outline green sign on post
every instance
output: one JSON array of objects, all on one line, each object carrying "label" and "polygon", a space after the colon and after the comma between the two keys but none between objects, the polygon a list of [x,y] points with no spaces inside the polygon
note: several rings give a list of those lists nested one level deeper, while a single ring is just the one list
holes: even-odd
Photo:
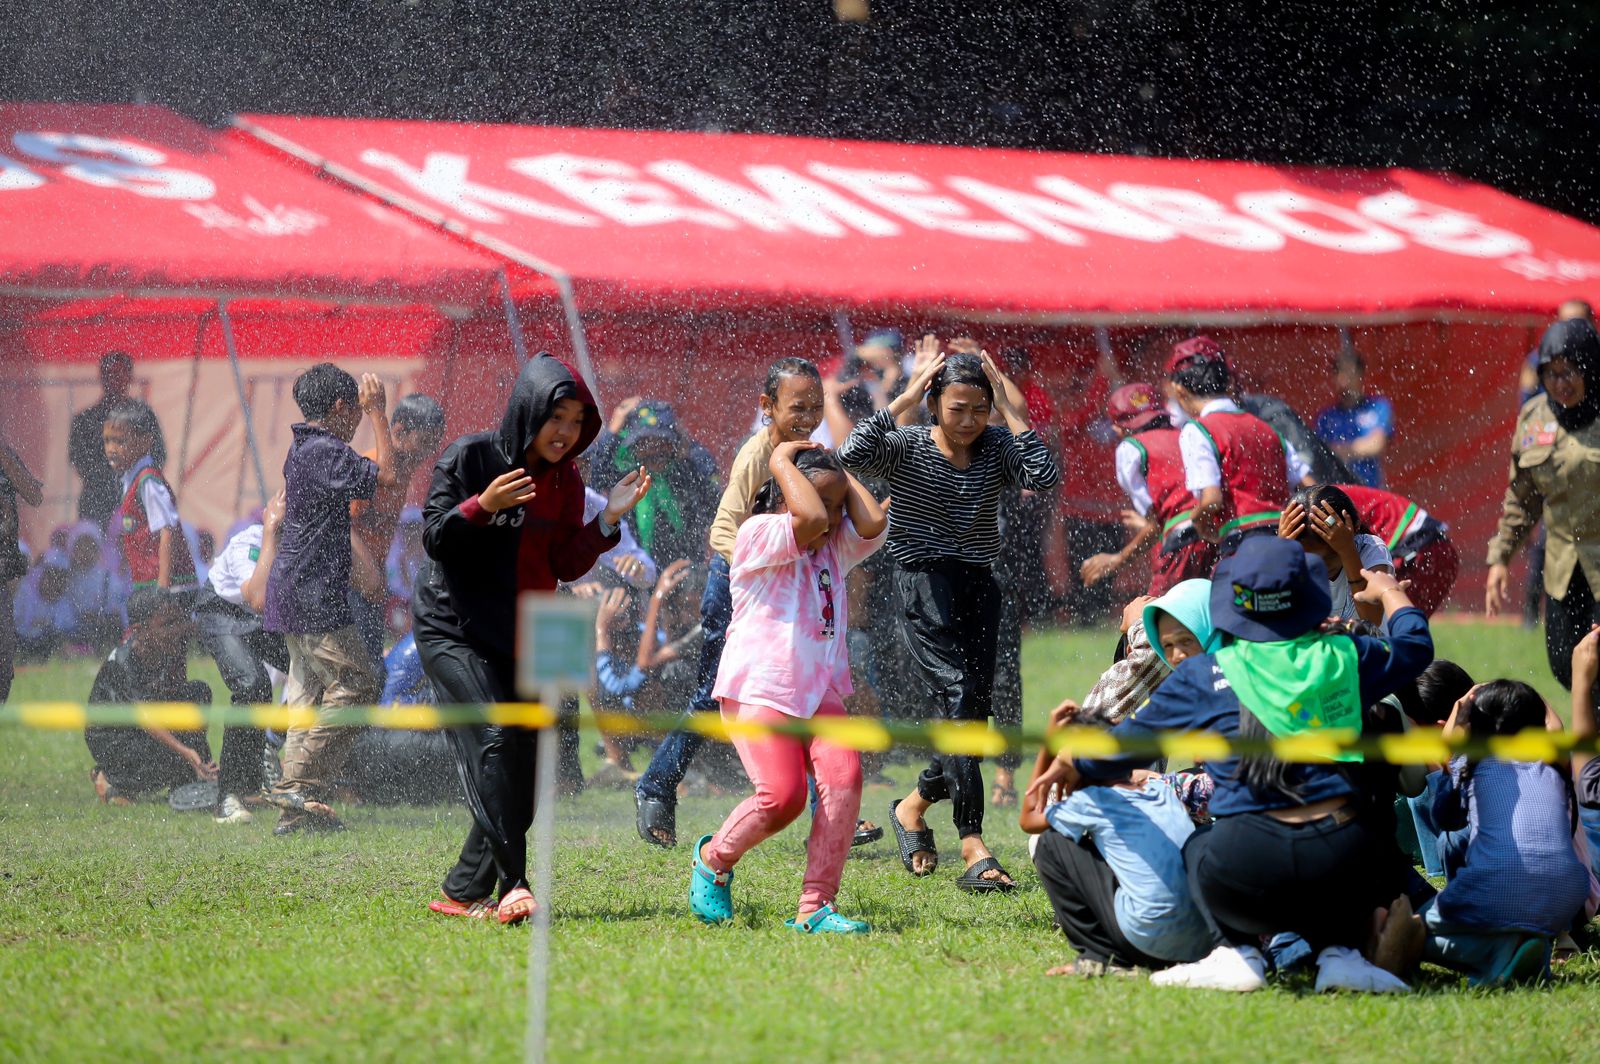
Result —
[{"label": "green sign on post", "polygon": [[551,692],[574,693],[589,689],[594,681],[596,604],[594,600],[544,592],[526,592],[519,599],[517,681],[520,694],[527,699],[545,698]]}]

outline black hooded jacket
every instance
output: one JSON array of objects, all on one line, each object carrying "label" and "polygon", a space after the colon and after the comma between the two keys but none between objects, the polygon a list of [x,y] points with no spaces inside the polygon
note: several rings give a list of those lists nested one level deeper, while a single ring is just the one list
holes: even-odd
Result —
[{"label": "black hooded jacket", "polygon": [[[434,635],[463,640],[486,654],[509,659],[515,653],[516,603],[521,590],[554,590],[558,581],[578,580],[591,569],[599,556],[619,543],[617,529],[608,538],[600,533],[599,519],[583,524],[584,486],[573,459],[596,439],[602,420],[587,385],[559,360],[543,352],[525,365],[514,384],[500,429],[460,437],[437,460],[424,510],[424,546],[428,559],[418,574],[413,609],[419,641]],[[529,470],[537,493],[530,503],[491,513],[478,504],[478,496],[497,476],[526,465],[524,454],[560,399],[580,400],[585,408],[581,433],[570,455],[558,463]]]}]

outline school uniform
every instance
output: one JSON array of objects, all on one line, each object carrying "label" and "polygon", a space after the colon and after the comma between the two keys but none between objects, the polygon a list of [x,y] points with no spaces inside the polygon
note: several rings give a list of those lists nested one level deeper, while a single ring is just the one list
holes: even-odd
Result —
[{"label": "school uniform", "polygon": [[1115,475],[1134,510],[1160,527],[1160,536],[1152,566],[1151,582],[1145,594],[1158,597],[1186,579],[1209,578],[1217,560],[1217,546],[1202,539],[1195,530],[1192,521],[1196,500],[1187,483],[1178,429],[1166,427],[1147,428],[1120,441],[1114,454]]}]

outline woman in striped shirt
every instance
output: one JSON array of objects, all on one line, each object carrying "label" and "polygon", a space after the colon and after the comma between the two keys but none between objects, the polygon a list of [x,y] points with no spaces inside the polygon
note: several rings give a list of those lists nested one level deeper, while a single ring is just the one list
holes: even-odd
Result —
[{"label": "woman in striped shirt", "polygon": [[[898,566],[895,577],[904,612],[901,627],[926,693],[939,720],[981,721],[990,716],[1000,597],[991,569],[1000,549],[998,515],[1001,493],[1009,486],[1044,492],[1057,484],[1060,474],[1045,444],[1030,429],[1024,397],[987,354],[932,355],[890,407],[859,423],[838,452],[844,464],[858,474],[888,481],[891,497],[887,548]],[[931,875],[939,863],[934,838],[923,817],[930,804],[950,798],[965,868],[957,885],[974,892],[1012,890],[1015,884],[982,840],[983,784],[977,756],[935,755],[910,795],[891,804],[891,818],[905,868],[915,876]],[[896,425],[926,397],[932,425]],[[990,425],[991,413],[999,413],[1006,426]]]}]

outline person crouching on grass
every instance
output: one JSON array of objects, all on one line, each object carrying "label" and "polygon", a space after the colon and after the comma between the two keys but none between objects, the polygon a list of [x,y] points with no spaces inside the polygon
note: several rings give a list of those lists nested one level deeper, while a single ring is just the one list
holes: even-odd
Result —
[{"label": "person crouching on grass", "polygon": [[[413,602],[414,634],[425,672],[441,703],[480,704],[515,701],[514,664],[518,597],[524,591],[555,591],[558,582],[580,580],[620,539],[619,524],[651,487],[649,474],[639,468],[613,485],[603,511],[584,523],[585,491],[575,460],[600,432],[600,415],[588,387],[565,363],[543,352],[525,364],[514,383],[499,430],[463,436],[447,447],[436,463],[424,512],[424,563]],[[526,834],[534,818],[536,731],[519,727],[478,723],[448,732],[474,821],[458,860],[429,909],[444,915],[482,918],[495,911],[501,924],[524,922],[536,907],[527,883]]]},{"label": "person crouching on grass", "polygon": [[[730,573],[733,611],[713,693],[726,723],[779,725],[789,719],[846,715],[843,699],[853,693],[848,660],[846,574],[882,545],[888,520],[873,496],[846,472],[834,453],[808,442],[785,442],[776,446],[767,465],[773,477],[759,493],[752,514],[738,529]],[[708,924],[732,919],[731,883],[735,866],[746,853],[796,820],[807,805],[807,773],[815,777],[818,799],[808,844],[806,873],[796,916],[786,924],[802,933],[862,933],[869,925],[842,916],[833,908],[859,812],[862,783],[859,754],[822,738],[734,733],[732,741],[757,791],[731,813],[717,833],[700,838],[693,860],[689,901],[695,915]]]},{"label": "person crouching on grass", "polygon": [[[123,705],[139,702],[177,702],[209,704],[212,692],[207,684],[187,677],[187,647],[196,632],[187,605],[165,588],[147,587],[133,591],[126,606],[130,626],[125,638],[100,665],[87,701],[92,705]],[[84,740],[94,760],[91,778],[100,802],[125,806],[138,796],[196,781],[216,780],[219,776],[204,731],[172,731],[155,727],[94,725],[85,729]]]}]

